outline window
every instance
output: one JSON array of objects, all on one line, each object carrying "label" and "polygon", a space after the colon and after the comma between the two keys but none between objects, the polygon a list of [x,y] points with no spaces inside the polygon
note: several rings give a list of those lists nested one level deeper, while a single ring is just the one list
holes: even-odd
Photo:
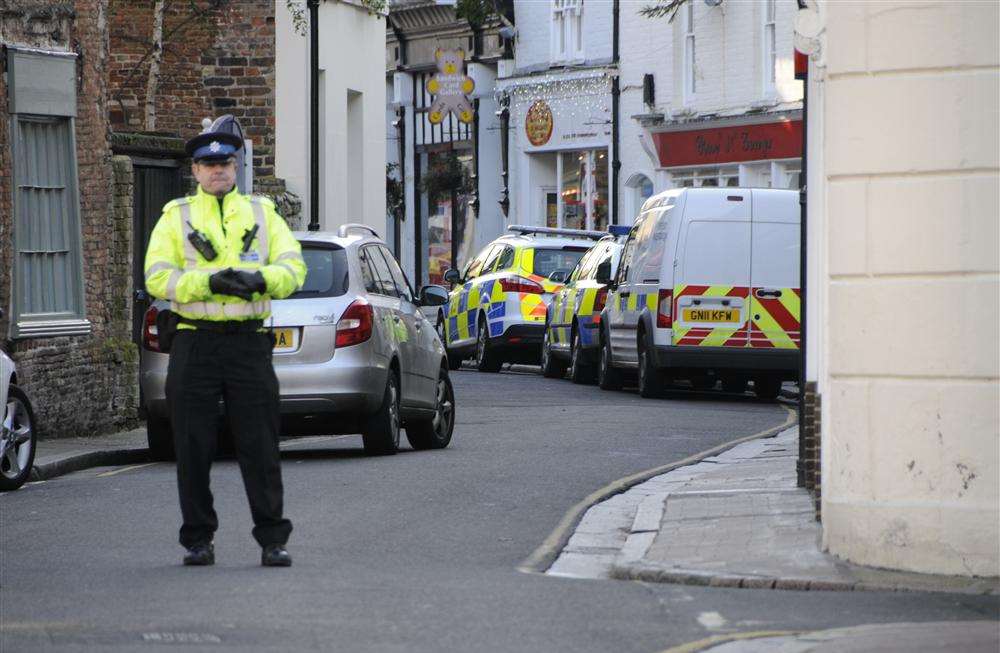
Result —
[{"label": "window", "polygon": [[557,226],[567,228],[604,230],[608,221],[608,196],[609,187],[608,164],[608,154],[606,150],[577,150],[557,153],[557,173],[559,200],[562,211],[562,216],[557,215]]},{"label": "window", "polygon": [[762,15],[762,91],[764,96],[769,96],[774,93],[776,77],[776,51],[775,8],[776,0],[763,0]]},{"label": "window", "polygon": [[498,260],[496,268],[497,271],[507,269],[512,266],[514,261],[515,251],[512,247],[506,246],[503,250]]},{"label": "window", "polygon": [[[307,275],[303,287],[294,293],[290,298],[334,297],[343,295],[348,290],[348,269],[346,253],[341,247],[330,247],[314,244],[303,244],[302,253],[307,269]],[[362,262],[362,269],[365,270],[366,264]]]},{"label": "window", "polygon": [[496,265],[505,248],[497,246],[492,249],[486,261],[483,265],[482,274],[487,274],[495,271]]},{"label": "window", "polygon": [[553,63],[559,63],[583,59],[582,30],[582,14],[583,4],[582,0],[552,0],[551,59]]},{"label": "window", "polygon": [[568,247],[560,249],[534,249],[532,273],[547,278],[556,270],[566,273],[571,272],[586,252],[588,248],[573,248]]},{"label": "window", "polygon": [[366,246],[363,251],[367,254],[367,257],[375,283],[374,293],[389,296],[398,297],[400,293],[396,290],[395,284],[388,266],[385,260],[381,255],[377,246]]},{"label": "window", "polygon": [[695,59],[694,7],[693,2],[689,2],[684,5],[683,13],[684,39],[683,74],[683,80],[684,101],[688,102],[693,99],[696,92]]},{"label": "window", "polygon": [[362,248],[359,254],[359,261],[362,273],[362,278],[366,291],[372,293],[380,293],[380,288],[378,284],[378,279],[373,266],[370,260],[369,248]]},{"label": "window", "polygon": [[474,278],[479,275],[484,263],[487,259],[489,255],[493,253],[499,246],[486,246],[472,261],[470,261],[463,275],[463,280],[467,281]]},{"label": "window", "polygon": [[72,54],[25,51],[7,46],[8,102],[11,115],[11,145],[13,165],[14,257],[12,304],[14,337],[85,335],[90,333],[90,324],[85,318],[85,310],[78,186],[74,132],[76,107],[76,57]]},{"label": "window", "polygon": [[413,293],[405,276],[393,256],[386,247],[374,247],[382,256],[393,280],[397,295],[404,300],[411,302],[413,301]]},{"label": "window", "polygon": [[702,168],[682,170],[677,170],[672,173],[672,182],[674,187],[739,187],[739,167],[731,168]]}]

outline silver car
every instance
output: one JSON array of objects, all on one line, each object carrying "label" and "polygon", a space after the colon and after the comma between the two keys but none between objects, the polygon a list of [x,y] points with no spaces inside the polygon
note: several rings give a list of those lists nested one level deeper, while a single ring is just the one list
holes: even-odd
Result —
[{"label": "silver car", "polygon": [[[398,263],[375,231],[365,225],[347,224],[334,233],[296,232],[308,270],[303,288],[285,300],[272,300],[272,316],[267,322],[275,337],[273,363],[279,381],[283,435],[361,433],[367,454],[393,454],[398,449],[402,427],[413,449],[445,448],[451,440],[456,408],[445,351],[433,326],[421,312],[420,306],[440,306],[447,302],[447,290],[438,286],[424,286],[415,297]],[[173,458],[173,443],[165,396],[168,355],[159,351],[156,327],[156,313],[169,305],[159,300],[145,314],[139,381],[146,415],[150,450],[160,459]],[[226,433],[223,409],[220,404],[220,434]]]}]

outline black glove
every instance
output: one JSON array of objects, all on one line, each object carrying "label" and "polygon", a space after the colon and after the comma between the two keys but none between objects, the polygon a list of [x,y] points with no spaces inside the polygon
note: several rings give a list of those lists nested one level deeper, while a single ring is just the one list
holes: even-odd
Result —
[{"label": "black glove", "polygon": [[242,273],[231,268],[227,268],[211,275],[209,281],[210,290],[215,294],[228,295],[235,296],[248,301],[252,300],[253,289],[248,286],[246,281],[241,275],[250,273]]},{"label": "black glove", "polygon": [[242,270],[236,270],[235,273],[246,288],[253,292],[262,294],[266,292],[266,282],[264,277],[260,271],[255,271],[251,272]]}]

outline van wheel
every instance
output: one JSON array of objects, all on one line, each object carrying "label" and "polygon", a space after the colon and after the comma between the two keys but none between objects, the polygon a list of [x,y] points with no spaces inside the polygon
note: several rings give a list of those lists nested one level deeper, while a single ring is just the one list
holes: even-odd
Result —
[{"label": "van wheel", "polygon": [[447,345],[447,341],[443,315],[439,314],[438,320],[436,326],[436,331],[445,351],[447,358],[447,362],[449,370],[456,370],[460,368],[463,360],[462,356],[449,350]]},{"label": "van wheel", "polygon": [[648,398],[656,398],[662,396],[662,376],[659,371],[655,366],[644,342],[642,334],[640,334],[639,342],[637,347],[638,351],[638,390],[641,397]]},{"label": "van wheel", "polygon": [[572,333],[571,346],[571,354],[569,371],[570,379],[573,383],[580,384],[586,384],[593,383],[594,377],[594,367],[583,362],[584,355],[581,344],[578,330],[574,328]]},{"label": "van wheel", "polygon": [[566,365],[554,357],[551,350],[550,329],[547,327],[544,332],[541,355],[541,370],[544,377],[549,378],[561,378],[565,375],[566,369]]},{"label": "van wheel", "polygon": [[435,411],[434,415],[431,419],[421,420],[408,420],[406,426],[406,433],[408,441],[415,450],[442,449],[448,446],[452,437],[455,419],[455,402],[453,389],[447,372],[442,369],[438,380]]},{"label": "van wheel", "polygon": [[172,429],[170,420],[149,414],[147,418],[147,441],[151,458],[156,461],[173,461],[176,457]]},{"label": "van wheel", "polygon": [[747,379],[740,377],[732,377],[728,376],[722,378],[722,387],[723,391],[729,393],[742,394],[746,392],[747,386]]},{"label": "van wheel", "polygon": [[390,369],[387,376],[387,381],[382,403],[376,411],[366,419],[362,429],[363,444],[365,453],[371,455],[391,455],[397,453],[400,437],[399,383],[395,370]]},{"label": "van wheel", "polygon": [[493,373],[499,372],[503,363],[502,359],[498,356],[494,348],[490,345],[486,320],[481,316],[478,325],[476,352],[476,369],[482,372]]},{"label": "van wheel", "polygon": [[620,390],[623,384],[622,377],[622,372],[612,366],[612,359],[609,338],[605,337],[602,343],[598,368],[598,385],[603,390]]},{"label": "van wheel", "polygon": [[781,384],[780,378],[774,377],[758,377],[754,379],[754,393],[759,398],[769,400],[773,400],[777,398],[780,392]]}]

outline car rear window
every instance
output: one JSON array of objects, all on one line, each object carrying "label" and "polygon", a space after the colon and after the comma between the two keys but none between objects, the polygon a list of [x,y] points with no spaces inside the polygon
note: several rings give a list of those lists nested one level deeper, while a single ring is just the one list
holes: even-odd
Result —
[{"label": "car rear window", "polygon": [[302,243],[302,253],[307,269],[307,275],[303,287],[292,295],[290,299],[301,298],[334,297],[345,294],[348,288],[348,267],[346,253],[341,247],[333,244],[309,243]]},{"label": "car rear window", "polygon": [[538,248],[534,249],[532,273],[547,278],[556,270],[567,272],[572,271],[580,260],[588,250],[588,247],[568,247],[544,249]]}]

